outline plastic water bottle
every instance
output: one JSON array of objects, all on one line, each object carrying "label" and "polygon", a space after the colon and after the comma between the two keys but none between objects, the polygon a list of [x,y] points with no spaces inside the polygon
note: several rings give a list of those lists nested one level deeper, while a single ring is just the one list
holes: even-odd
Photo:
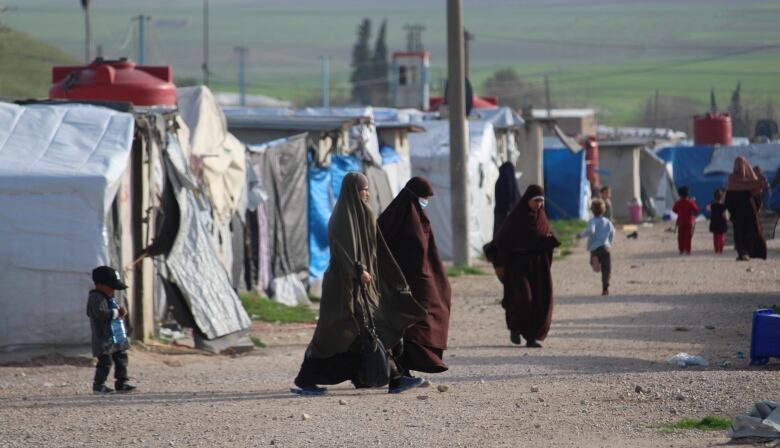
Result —
[{"label": "plastic water bottle", "polygon": [[118,318],[116,319],[112,319],[111,323],[112,339],[114,344],[124,344],[127,340],[125,327],[124,322],[122,318]]},{"label": "plastic water bottle", "polygon": [[[111,320],[112,340],[114,344],[123,344],[127,342],[127,335],[124,323],[122,317],[120,317]],[[112,309],[118,309],[119,305],[113,297],[109,299],[110,307]]]}]

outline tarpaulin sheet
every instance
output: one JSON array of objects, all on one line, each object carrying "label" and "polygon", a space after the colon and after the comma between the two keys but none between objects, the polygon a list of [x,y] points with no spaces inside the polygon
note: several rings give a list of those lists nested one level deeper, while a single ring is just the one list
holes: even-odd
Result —
[{"label": "tarpaulin sheet", "polygon": [[[433,186],[434,195],[425,211],[431,222],[432,229],[436,237],[438,249],[443,259],[451,260],[453,255],[451,201],[451,184],[449,162],[449,123],[445,121],[427,121],[418,124],[426,128],[426,133],[415,133],[409,135],[413,175],[427,178]],[[484,121],[468,121],[469,139],[468,170],[468,189],[471,209],[469,223],[469,232],[472,257],[481,253],[482,246],[492,239],[493,223],[494,189],[498,174],[499,155],[492,123]]]},{"label": "tarpaulin sheet", "polygon": [[574,153],[567,148],[563,149],[544,149],[544,184],[546,200],[545,209],[549,219],[587,219],[588,213],[588,206],[589,188],[586,176],[585,150]]},{"label": "tarpaulin sheet", "polygon": [[284,277],[289,274],[307,272],[309,263],[306,237],[308,233],[307,214],[307,162],[306,138],[296,138],[285,140],[277,144],[267,147],[260,153],[251,152],[252,164],[257,167],[257,171],[267,197],[267,211],[269,222],[269,232],[271,247],[272,273],[274,278]]},{"label": "tarpaulin sheet", "polygon": [[337,199],[339,196],[342,182],[347,173],[352,172],[363,172],[362,163],[355,155],[333,155],[331,161],[331,166],[330,166],[333,197]]},{"label": "tarpaulin sheet", "polygon": [[203,206],[194,191],[186,187],[189,176],[186,161],[176,138],[171,135],[166,152],[167,156],[167,172],[175,193],[180,212],[180,226],[173,246],[165,259],[171,281],[177,285],[189,307],[200,331],[209,339],[213,339],[244,330],[251,326],[251,322],[233,288],[226,268],[221,264],[200,210]]},{"label": "tarpaulin sheet", "polygon": [[71,346],[90,346],[89,321],[85,315],[87,293],[92,288],[91,269],[109,262],[109,235],[106,226],[111,204],[116,196],[122,175],[127,167],[133,137],[134,119],[132,115],[100,107],[81,105],[39,105],[21,106],[0,102],[0,352]]},{"label": "tarpaulin sheet", "polygon": [[700,210],[704,211],[708,203],[712,201],[713,193],[717,188],[725,187],[728,174],[722,173],[703,174],[712,157],[713,153],[713,146],[690,146],[688,147],[676,147],[668,149],[675,186],[679,188],[685,186],[689,187],[689,196],[694,198]]},{"label": "tarpaulin sheet", "polygon": [[332,192],[331,173],[329,169],[318,167],[310,161],[308,169],[308,232],[309,256],[309,278],[321,278],[328,266],[329,260],[328,229],[328,224],[335,200]]}]

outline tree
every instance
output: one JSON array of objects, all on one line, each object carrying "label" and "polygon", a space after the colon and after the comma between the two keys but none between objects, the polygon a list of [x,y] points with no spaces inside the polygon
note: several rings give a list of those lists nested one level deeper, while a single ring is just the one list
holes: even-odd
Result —
[{"label": "tree", "polygon": [[498,70],[489,78],[484,82],[483,87],[484,93],[489,96],[498,96],[500,104],[516,109],[520,109],[526,106],[533,105],[540,106],[545,104],[543,88],[539,86],[521,79],[513,69],[509,68],[504,68]]},{"label": "tree", "polygon": [[715,113],[717,113],[718,110],[715,95],[714,88],[711,88],[710,97],[710,112]]},{"label": "tree", "polygon": [[372,68],[372,75],[369,81],[369,86],[371,93],[371,104],[377,106],[383,106],[388,104],[389,90],[389,82],[388,78],[390,67],[388,60],[388,51],[386,41],[386,30],[387,20],[385,19],[382,23],[379,30],[372,59],[371,70]]},{"label": "tree", "polygon": [[352,99],[363,104],[368,104],[370,101],[370,91],[368,82],[372,78],[371,61],[371,56],[369,47],[369,43],[371,32],[371,22],[369,18],[364,18],[358,27],[357,40],[353,48],[352,55],[352,72],[351,76],[352,88]]},{"label": "tree", "polygon": [[741,82],[740,80],[732,94],[731,101],[728,107],[728,111],[731,117],[732,125],[732,135],[737,136],[748,137],[749,131],[745,118],[745,112],[741,104]]}]

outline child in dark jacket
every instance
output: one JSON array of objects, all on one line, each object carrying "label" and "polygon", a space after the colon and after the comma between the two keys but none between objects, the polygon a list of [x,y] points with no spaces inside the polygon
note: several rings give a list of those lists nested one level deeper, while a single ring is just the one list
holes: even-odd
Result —
[{"label": "child in dark jacket", "polygon": [[707,205],[707,209],[711,215],[709,229],[712,234],[713,232],[713,240],[715,253],[723,253],[725,238],[728,228],[727,213],[725,205],[723,201],[725,194],[724,188],[717,188],[714,193],[714,201]]},{"label": "child in dark jacket", "polygon": [[687,186],[682,186],[678,191],[680,198],[674,205],[672,211],[678,215],[677,220],[678,248],[681,255],[684,254],[690,255],[691,251],[691,244],[695,228],[695,221],[696,217],[699,213],[699,209],[693,198],[689,198],[689,190]]},{"label": "child in dark jacket", "polygon": [[136,387],[128,383],[127,367],[128,363],[128,356],[126,351],[129,346],[122,321],[128,310],[118,305],[114,297],[114,290],[123,290],[128,287],[121,280],[118,273],[112,268],[107,266],[101,266],[92,270],[92,277],[96,288],[89,292],[87,307],[87,315],[90,319],[92,338],[92,353],[98,359],[93,384],[93,394],[106,394],[115,391],[105,385],[113,361],[116,393],[131,392]]}]

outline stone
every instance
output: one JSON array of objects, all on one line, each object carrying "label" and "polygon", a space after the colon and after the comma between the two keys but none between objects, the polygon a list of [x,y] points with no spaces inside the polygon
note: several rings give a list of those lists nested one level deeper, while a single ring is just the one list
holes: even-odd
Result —
[{"label": "stone", "polygon": [[50,382],[44,382],[43,385],[43,387],[48,387],[46,388],[54,387],[54,384]]},{"label": "stone", "polygon": [[346,405],[348,404],[346,400],[342,399],[339,400],[339,405]]},{"label": "stone", "polygon": [[684,401],[686,398],[683,394],[679,393],[674,398],[679,401]]},{"label": "stone", "polygon": [[646,390],[640,385],[636,385],[635,387],[635,391],[637,394],[646,393]]},{"label": "stone", "polygon": [[534,424],[534,428],[538,429],[542,427],[541,426],[539,423],[535,423],[537,424]]},{"label": "stone", "polygon": [[536,393],[540,391],[539,387],[537,386],[531,386],[530,389],[531,392]]},{"label": "stone", "polygon": [[438,385],[437,388],[438,391],[442,393],[449,391],[449,386],[445,385]]},{"label": "stone", "polygon": [[304,421],[310,420],[311,418],[310,414],[304,413],[301,416],[301,420]]},{"label": "stone", "polygon": [[418,395],[416,398],[423,401],[428,399],[429,397],[426,395]]}]

